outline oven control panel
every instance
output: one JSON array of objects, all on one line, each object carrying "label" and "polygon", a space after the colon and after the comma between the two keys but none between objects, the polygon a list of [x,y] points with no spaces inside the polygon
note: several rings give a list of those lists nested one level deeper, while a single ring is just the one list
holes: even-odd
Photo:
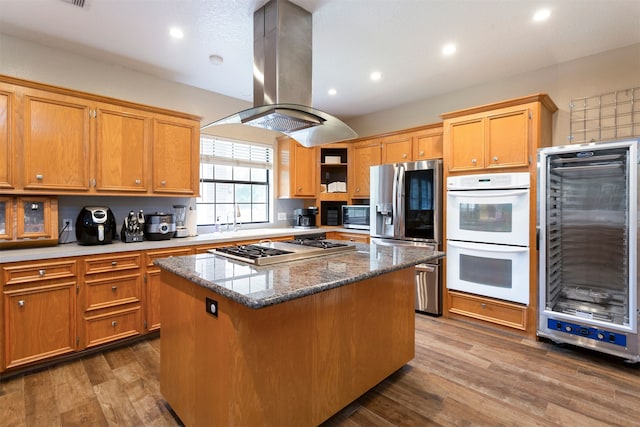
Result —
[{"label": "oven control panel", "polygon": [[580,336],[621,346],[626,347],[627,343],[627,336],[621,333],[614,333],[604,330],[563,321],[559,321],[554,319],[547,319],[547,325],[549,329]]}]

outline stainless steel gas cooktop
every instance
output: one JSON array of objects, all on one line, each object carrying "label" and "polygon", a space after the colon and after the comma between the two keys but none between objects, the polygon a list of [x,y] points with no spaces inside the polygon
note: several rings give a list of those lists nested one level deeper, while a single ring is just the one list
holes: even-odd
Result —
[{"label": "stainless steel gas cooktop", "polygon": [[222,247],[209,250],[211,253],[233,259],[257,265],[265,265],[316,257],[355,250],[355,245],[351,244],[322,240],[308,240],[300,239],[278,242],[263,242],[254,244]]}]

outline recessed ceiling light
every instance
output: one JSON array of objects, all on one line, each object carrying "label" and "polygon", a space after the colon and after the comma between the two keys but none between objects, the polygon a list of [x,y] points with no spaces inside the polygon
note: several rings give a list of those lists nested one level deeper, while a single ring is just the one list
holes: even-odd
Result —
[{"label": "recessed ceiling light", "polygon": [[551,13],[550,9],[541,9],[537,11],[536,11],[534,15],[533,16],[533,20],[537,22],[545,21],[546,20],[550,17]]},{"label": "recessed ceiling light", "polygon": [[184,37],[184,33],[183,32],[180,28],[174,27],[172,27],[169,32],[171,36],[177,39],[181,39]]},{"label": "recessed ceiling light", "polygon": [[333,88],[332,88],[328,90],[328,94],[333,96],[337,94],[337,90]]},{"label": "recessed ceiling light", "polygon": [[456,52],[457,48],[455,44],[453,43],[447,43],[449,44],[445,44],[442,48],[442,54],[446,56],[450,56],[454,54]]},{"label": "recessed ceiling light", "polygon": [[224,60],[222,56],[215,54],[213,54],[209,56],[209,60],[211,64],[216,65],[220,65],[222,64]]},{"label": "recessed ceiling light", "polygon": [[382,76],[380,72],[376,71],[370,74],[370,79],[374,81],[376,81],[380,80]]}]

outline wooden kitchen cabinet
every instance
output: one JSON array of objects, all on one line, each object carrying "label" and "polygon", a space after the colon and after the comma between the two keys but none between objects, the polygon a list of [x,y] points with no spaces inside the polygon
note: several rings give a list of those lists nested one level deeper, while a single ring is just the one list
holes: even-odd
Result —
[{"label": "wooden kitchen cabinet", "polygon": [[83,195],[126,195],[197,196],[199,191],[199,118],[191,115],[5,76],[0,76],[0,154],[8,154],[0,158],[0,188],[11,194],[29,193]]},{"label": "wooden kitchen cabinet", "polygon": [[353,182],[350,186],[352,189],[351,193],[353,198],[368,198],[370,194],[370,166],[381,164],[381,157],[380,138],[375,138],[361,141],[354,143],[352,151],[353,155],[353,169],[352,178]]},{"label": "wooden kitchen cabinet", "polygon": [[436,126],[425,129],[420,131],[414,132],[412,137],[413,141],[413,161],[417,161],[435,159],[442,159],[443,155],[443,129],[441,123]]},{"label": "wooden kitchen cabinet", "polygon": [[182,119],[166,116],[158,116],[154,118],[153,163],[153,189],[155,193],[181,194],[192,196],[197,196],[199,192],[199,121]]},{"label": "wooden kitchen cabinet", "polygon": [[24,87],[22,99],[22,114],[24,118],[23,135],[23,146],[24,188],[30,190],[56,190],[80,192],[87,192],[90,187],[90,170],[91,106],[88,100],[81,98],[47,92]]},{"label": "wooden kitchen cabinet", "polygon": [[359,243],[369,243],[370,239],[369,235],[365,234],[344,232],[331,232],[327,234],[327,238],[332,239],[338,240],[342,240]]},{"label": "wooden kitchen cabinet", "polygon": [[527,330],[527,307],[521,305],[470,294],[460,292],[448,291],[449,307],[449,313],[477,319],[510,328],[525,331]]},{"label": "wooden kitchen cabinet", "polygon": [[535,161],[535,151],[538,147],[535,135],[539,135],[540,114],[546,114],[548,110],[554,111],[558,108],[545,96],[533,96],[493,105],[443,114],[445,131],[443,149],[446,169],[451,173],[462,172],[472,173],[500,169],[528,169]]},{"label": "wooden kitchen cabinet", "polygon": [[2,285],[3,303],[0,309],[4,323],[4,336],[1,343],[3,356],[0,360],[5,370],[26,365],[56,356],[73,352],[77,349],[76,330],[76,294],[78,286],[77,275],[77,265],[75,260],[60,259],[53,261],[12,263],[2,266]]},{"label": "wooden kitchen cabinet", "polygon": [[190,247],[163,249],[147,251],[145,255],[145,261],[146,269],[144,281],[145,285],[145,323],[147,331],[153,331],[160,328],[160,273],[160,269],[153,264],[153,261],[158,258],[163,258],[173,256],[178,256],[191,255],[194,250]]},{"label": "wooden kitchen cabinet", "polygon": [[98,104],[96,111],[96,155],[95,186],[97,192],[120,192],[143,193],[149,191],[148,178],[148,155],[150,151],[152,134],[152,120],[147,113],[138,110],[125,108],[107,104]]},{"label": "wooden kitchen cabinet", "polygon": [[381,160],[382,164],[400,163],[405,162],[412,161],[413,143],[413,135],[410,133],[403,133],[382,138],[380,146],[381,146]]},{"label": "wooden kitchen cabinet", "polygon": [[15,99],[14,91],[0,90],[0,189],[10,189],[14,187],[14,180],[13,175],[15,159],[13,149],[13,122]]},{"label": "wooden kitchen cabinet", "polygon": [[315,198],[318,192],[317,179],[317,151],[315,147],[308,148],[301,145],[293,139],[288,137],[278,138],[278,198]]},{"label": "wooden kitchen cabinet", "polygon": [[48,196],[26,196],[18,197],[2,196],[0,200],[0,249],[24,247],[53,246],[58,244],[58,203],[56,197]]},{"label": "wooden kitchen cabinet", "polygon": [[141,260],[142,256],[140,252],[126,252],[106,255],[85,257],[83,261],[84,280],[80,295],[80,310],[84,319],[80,326],[82,339],[82,348],[89,348],[124,338],[135,336],[143,333],[142,315],[142,283]]}]

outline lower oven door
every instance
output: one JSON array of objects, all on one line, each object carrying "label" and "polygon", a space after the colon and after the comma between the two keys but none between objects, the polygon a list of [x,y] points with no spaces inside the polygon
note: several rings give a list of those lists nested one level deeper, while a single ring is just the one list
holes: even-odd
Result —
[{"label": "lower oven door", "polygon": [[446,249],[447,257],[446,285],[448,289],[466,292],[523,304],[529,304],[529,247],[524,247],[453,241],[448,240]]}]

